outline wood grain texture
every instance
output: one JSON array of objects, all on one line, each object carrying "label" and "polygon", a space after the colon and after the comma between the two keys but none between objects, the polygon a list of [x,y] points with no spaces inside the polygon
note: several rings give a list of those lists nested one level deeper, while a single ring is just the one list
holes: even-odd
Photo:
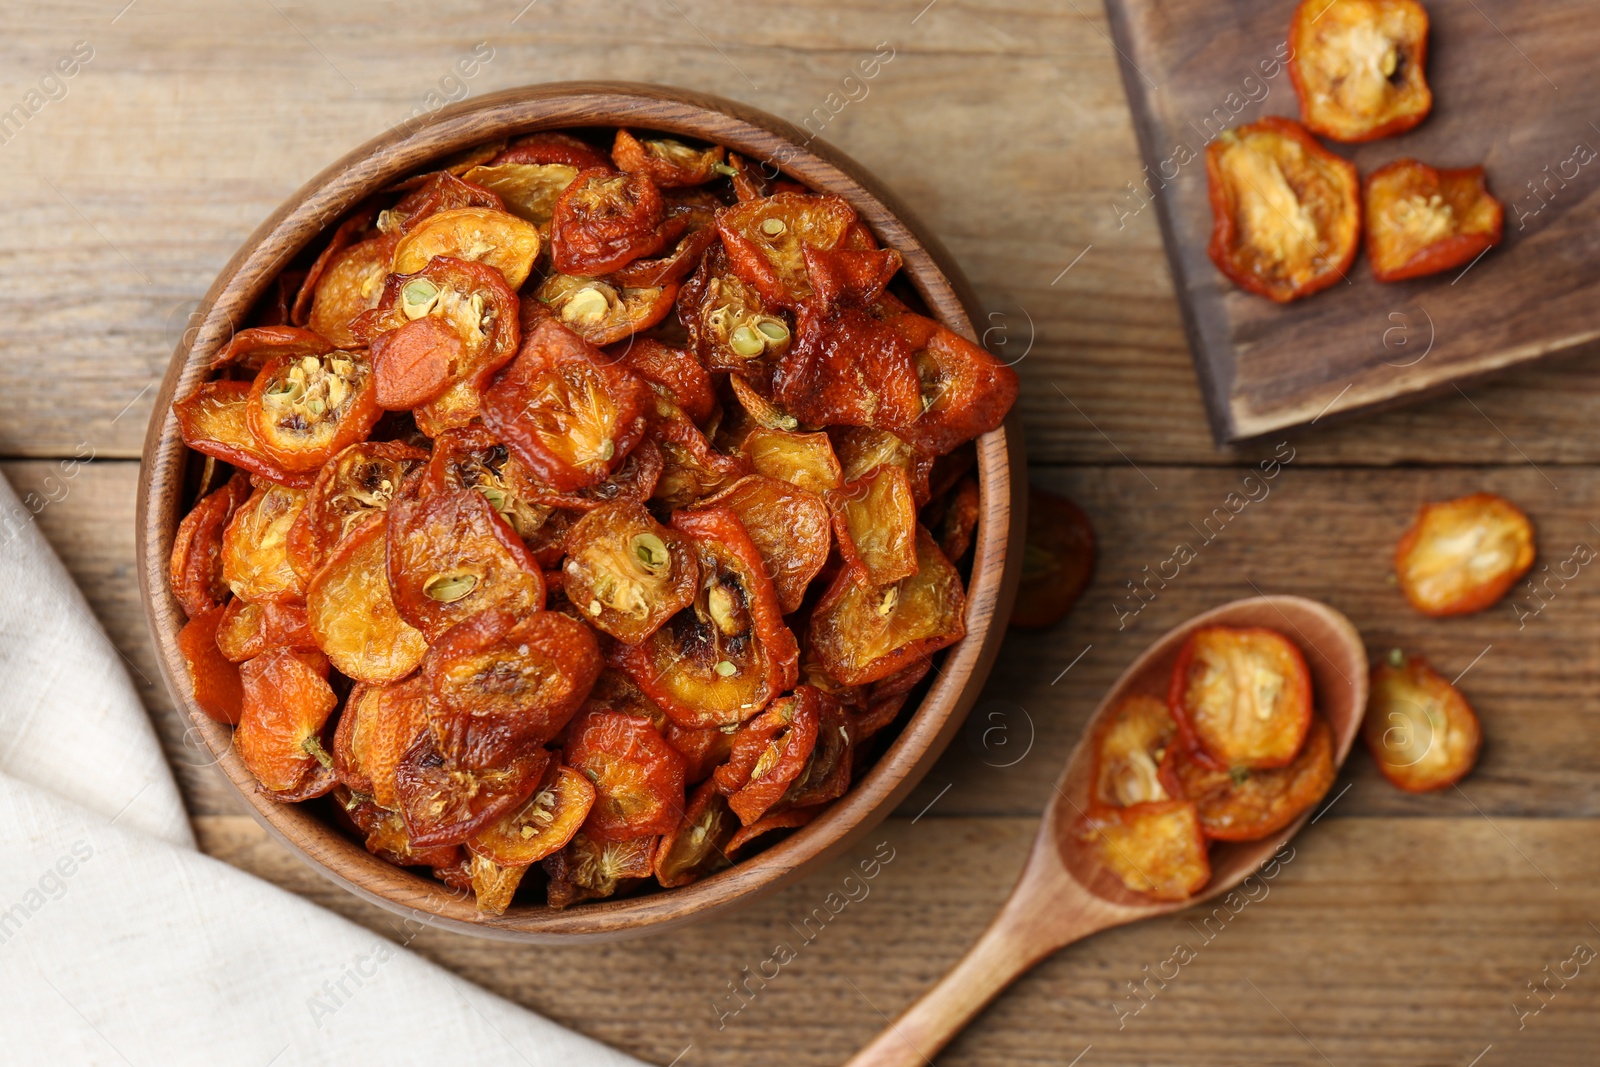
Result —
[{"label": "wood grain texture", "polygon": [[1363,259],[1330,291],[1283,307],[1244,292],[1222,278],[1205,254],[1213,220],[1206,193],[1204,145],[1221,132],[1266,114],[1299,115],[1283,58],[1291,4],[1241,0],[1218,3],[1111,0],[1108,6],[1147,170],[1138,177],[1128,211],[1156,201],[1185,319],[1217,440],[1236,441],[1433,392],[1528,361],[1594,344],[1600,335],[1593,280],[1600,263],[1600,184],[1591,107],[1598,85],[1590,40],[1593,10],[1581,0],[1537,4],[1436,0],[1427,6],[1431,23],[1428,75],[1435,102],[1431,116],[1416,131],[1358,146],[1335,146],[1366,174],[1390,160],[1411,156],[1441,167],[1485,166],[1492,190],[1506,203],[1506,239],[1477,265],[1398,285],[1379,284]]},{"label": "wood grain texture", "polygon": [[[1142,164],[1100,2],[945,0],[886,4],[544,0],[532,7],[440,0],[425,24],[352,2],[221,5],[192,0],[138,1],[74,0],[17,14],[0,37],[0,102],[16,101],[78,39],[92,41],[96,58],[0,152],[8,225],[0,228],[0,279],[14,312],[0,319],[0,455],[13,485],[44,487],[56,459],[92,447],[101,461],[136,458],[160,373],[210,281],[251,230],[293,190],[352,146],[407,118],[479,40],[496,55],[466,86],[471,95],[545,79],[617,76],[721,92],[800,123],[883,40],[897,57],[819,131],[890,185],[954,253],[1024,379],[1020,410],[1036,482],[1078,498],[1101,532],[1101,568],[1084,602],[1059,628],[1009,637],[974,720],[882,831],[897,858],[737,1016],[729,985],[755,972],[880,840],[725,920],[636,942],[530,950],[409,927],[321,879],[250,821],[159,684],[140,684],[207,851],[344,915],[511,999],[661,1065],[839,1064],[950,967],[995,914],[1019,872],[1052,782],[1102,691],[1153,635],[1200,609],[1261,589],[1325,598],[1350,616],[1378,654],[1395,643],[1421,652],[1460,683],[1485,722],[1484,760],[1458,793],[1408,798],[1384,784],[1362,750],[1350,756],[1330,814],[1300,837],[1289,869],[1134,1018],[1126,984],[1167,959],[1206,917],[1192,912],[1094,936],[1034,969],[944,1053],[941,1065],[1025,1065],[1112,1064],[1324,1063],[1295,1026],[1335,1063],[1467,1064],[1494,1043],[1478,1065],[1592,1063],[1600,989],[1588,967],[1519,1032],[1513,1004],[1581,939],[1596,947],[1600,757],[1589,740],[1600,691],[1600,591],[1588,567],[1521,631],[1509,608],[1450,622],[1420,619],[1385,581],[1393,542],[1417,501],[1489,487],[1526,506],[1539,526],[1543,560],[1560,561],[1599,517],[1596,354],[1556,358],[1413,406],[1297,433],[1295,462],[1122,631],[1113,605],[1277,445],[1213,448],[1153,209],[1123,215]],[[115,643],[148,678],[158,679],[134,581],[135,462],[95,462],[37,517]]]}]

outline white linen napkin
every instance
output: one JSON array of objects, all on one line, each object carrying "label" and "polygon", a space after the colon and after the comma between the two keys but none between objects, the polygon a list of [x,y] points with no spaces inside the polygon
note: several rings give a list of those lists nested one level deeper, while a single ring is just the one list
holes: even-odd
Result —
[{"label": "white linen napkin", "polygon": [[4,478],[0,480],[0,554],[0,1061],[8,1065],[115,1064],[342,1065],[528,1064],[633,1067],[640,1063],[461,980],[389,940],[197,851],[175,783],[118,654]]}]

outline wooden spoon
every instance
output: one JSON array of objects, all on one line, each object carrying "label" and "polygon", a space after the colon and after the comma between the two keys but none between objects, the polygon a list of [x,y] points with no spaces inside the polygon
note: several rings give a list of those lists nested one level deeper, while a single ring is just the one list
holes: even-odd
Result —
[{"label": "wooden spoon", "polygon": [[1112,927],[1180,910],[1226,892],[1267,861],[1321,806],[1315,805],[1283,830],[1257,842],[1217,843],[1212,849],[1213,878],[1199,895],[1182,902],[1159,902],[1132,891],[1098,862],[1091,847],[1081,842],[1075,830],[1088,806],[1093,766],[1092,741],[1101,718],[1129,696],[1143,694],[1165,698],[1172,666],[1184,642],[1196,629],[1207,625],[1262,626],[1280,631],[1302,648],[1312,677],[1315,709],[1329,721],[1335,742],[1335,763],[1342,766],[1359,728],[1368,697],[1368,666],[1362,639],[1345,616],[1320,602],[1293,596],[1264,596],[1232,602],[1197,616],[1162,636],[1129,667],[1098,705],[1057,783],[1022,875],[999,915],[951,972],[849,1062],[848,1067],[908,1067],[925,1064],[1010,983],[1048,955],[1087,936]]}]

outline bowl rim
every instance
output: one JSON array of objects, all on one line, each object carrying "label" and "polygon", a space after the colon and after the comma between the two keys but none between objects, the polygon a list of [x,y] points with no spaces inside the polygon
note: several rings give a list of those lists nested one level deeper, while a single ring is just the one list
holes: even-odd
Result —
[{"label": "bowl rim", "polygon": [[205,716],[196,703],[175,635],[185,620],[165,577],[190,454],[180,438],[170,404],[209,376],[211,358],[270,282],[300,252],[364,198],[453,153],[485,141],[548,129],[629,126],[706,140],[772,165],[810,189],[834,193],[848,200],[884,245],[901,251],[904,271],[936,320],[976,343],[970,308],[981,306],[948,253],[889,191],[851,158],[767,112],[709,94],[640,83],[583,81],[548,83],[508,89],[457,104],[379,135],[333,163],[284,201],[244,242],[215,280],[170,360],[147,430],[139,486],[136,539],[141,596],[164,683],[257,823],[319,873],[353,894],[418,923],[481,937],[536,943],[611,939],[671,928],[747,903],[790,882],[846,850],[892,812],[948,746],[990,672],[1001,643],[1020,571],[1026,478],[1021,435],[1015,415],[976,442],[981,511],[967,596],[967,637],[947,650],[936,679],[900,733],[863,778],[813,822],[747,860],[684,887],[559,910],[516,904],[500,917],[478,917],[470,895],[383,861],[308,809],[263,797],[232,745],[232,729]]}]

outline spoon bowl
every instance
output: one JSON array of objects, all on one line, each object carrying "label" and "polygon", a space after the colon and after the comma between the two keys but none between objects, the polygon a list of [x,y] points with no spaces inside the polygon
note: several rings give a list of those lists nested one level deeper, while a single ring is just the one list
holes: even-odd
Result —
[{"label": "spoon bowl", "polygon": [[1211,851],[1212,878],[1198,894],[1181,901],[1157,901],[1128,889],[1097,857],[1076,831],[1090,805],[1094,740],[1103,718],[1130,696],[1145,695],[1165,699],[1173,666],[1188,636],[1204,626],[1267,627],[1281,632],[1302,650],[1311,676],[1314,707],[1328,722],[1333,736],[1335,765],[1341,767],[1359,730],[1368,695],[1368,665],[1361,636],[1345,616],[1323,603],[1300,597],[1274,595],[1238,600],[1195,616],[1158,639],[1132,663],[1100,701],[1058,779],[1020,879],[997,918],[952,971],[852,1060],[847,1067],[906,1067],[927,1062],[1006,986],[1042,959],[1065,946],[1101,930],[1177,911],[1226,893],[1267,862],[1321,807],[1320,801],[1279,832],[1258,841],[1214,844]]}]

